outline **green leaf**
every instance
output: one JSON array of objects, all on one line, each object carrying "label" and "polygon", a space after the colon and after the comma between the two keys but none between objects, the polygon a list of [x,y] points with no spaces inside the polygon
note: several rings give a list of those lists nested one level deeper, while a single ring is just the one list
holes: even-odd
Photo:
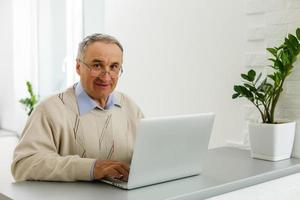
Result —
[{"label": "green leaf", "polygon": [[291,53],[292,56],[296,54],[297,54],[298,42],[296,38],[296,43],[294,44],[292,40],[287,38],[285,38],[285,43],[287,48]]},{"label": "green leaf", "polygon": [[258,91],[262,90],[262,87],[266,84],[267,80],[267,78],[265,78],[260,85],[259,85],[257,89]]},{"label": "green leaf", "polygon": [[250,91],[255,92],[257,91],[256,88],[249,84],[245,83],[244,86],[247,87]]},{"label": "green leaf", "polygon": [[282,49],[287,46],[285,45],[287,44],[283,44],[281,45],[276,49],[278,50]]},{"label": "green leaf", "polygon": [[251,82],[254,81],[256,74],[256,72],[255,71],[251,69],[251,70],[248,71],[249,82],[250,80]]},{"label": "green leaf", "polygon": [[280,81],[282,78],[282,74],[279,72],[275,72],[277,73],[274,73],[275,80],[274,81],[274,87],[277,88],[279,86],[280,82]]},{"label": "green leaf", "polygon": [[299,43],[297,39],[294,35],[290,34],[288,36],[290,42],[291,40],[291,43],[295,46],[297,46]]},{"label": "green leaf", "polygon": [[30,111],[26,114],[30,115],[30,114],[34,108],[34,107],[38,101],[38,97],[34,94],[32,86],[30,82],[28,80],[26,83],[28,93],[30,94],[30,97],[24,98],[19,100],[19,102],[25,106],[25,110],[28,111],[28,110]]},{"label": "green leaf", "polygon": [[275,80],[275,76],[273,75],[267,75],[267,77],[271,78],[274,82]]},{"label": "green leaf", "polygon": [[[281,62],[278,58],[274,64],[274,66],[279,67],[277,68],[281,71],[284,71],[284,67],[282,62]],[[282,54],[281,53],[281,55],[282,55]]]},{"label": "green leaf", "polygon": [[267,87],[271,87],[272,89],[273,85],[269,83],[266,83],[265,86]]},{"label": "green leaf", "polygon": [[240,94],[242,93],[242,92],[239,85],[234,85],[234,91]]},{"label": "green leaf", "polygon": [[236,93],[232,95],[232,99],[234,99],[240,96],[238,95],[240,94]]},{"label": "green leaf", "polygon": [[28,81],[26,83],[28,92],[29,92],[32,97],[33,93],[33,92],[31,83]]},{"label": "green leaf", "polygon": [[267,52],[268,51],[275,57],[277,57],[277,49],[273,48],[267,48]]},{"label": "green leaf", "polygon": [[285,43],[286,47],[290,46],[288,47],[294,48],[293,43],[287,38],[285,38],[284,41],[284,45]]},{"label": "green leaf", "polygon": [[277,59],[271,58],[267,59],[271,61],[274,63],[276,60]]},{"label": "green leaf", "polygon": [[297,28],[296,33],[296,37],[297,35],[298,40],[300,40],[300,28]]},{"label": "green leaf", "polygon": [[258,98],[262,101],[266,98],[265,97],[262,93],[258,93],[256,94]]},{"label": "green leaf", "polygon": [[292,57],[293,57],[297,54],[297,50],[295,50],[289,46],[287,46],[288,51],[291,56]]},{"label": "green leaf", "polygon": [[241,74],[241,77],[244,79],[248,81],[250,81],[250,77],[249,79],[248,75],[244,74]]},{"label": "green leaf", "polygon": [[243,95],[248,96],[248,91],[246,87],[242,86],[240,86],[240,89]]},{"label": "green leaf", "polygon": [[287,52],[283,52],[282,56],[281,56],[283,67],[281,68],[279,68],[281,72],[285,72],[286,71],[286,67],[283,66],[290,65],[291,63],[290,59],[289,61],[289,56]]},{"label": "green leaf", "polygon": [[289,76],[292,72],[292,70],[289,70],[286,75],[287,76]]},{"label": "green leaf", "polygon": [[255,86],[260,79],[262,75],[262,73],[260,73],[256,79],[254,83]]},{"label": "green leaf", "polygon": [[19,102],[23,104],[25,104],[25,99],[20,99]]},{"label": "green leaf", "polygon": [[240,85],[236,87],[235,86],[235,91],[241,95],[242,96],[244,96],[248,98],[253,97],[253,94],[249,91],[251,90],[249,90],[245,87]]}]

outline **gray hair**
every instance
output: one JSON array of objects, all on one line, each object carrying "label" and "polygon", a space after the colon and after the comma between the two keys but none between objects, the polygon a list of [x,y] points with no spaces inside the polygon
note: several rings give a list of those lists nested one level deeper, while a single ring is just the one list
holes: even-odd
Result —
[{"label": "gray hair", "polygon": [[84,59],[84,55],[87,47],[91,44],[98,41],[101,42],[103,42],[109,44],[116,44],[121,50],[123,53],[123,48],[121,44],[115,37],[105,34],[98,33],[94,33],[94,34],[87,36],[79,43],[79,46],[77,55],[77,59]]}]

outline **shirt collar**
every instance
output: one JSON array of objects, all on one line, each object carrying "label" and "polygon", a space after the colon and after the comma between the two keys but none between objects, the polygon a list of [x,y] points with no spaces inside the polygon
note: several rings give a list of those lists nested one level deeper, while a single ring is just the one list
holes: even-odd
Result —
[{"label": "shirt collar", "polygon": [[120,105],[117,101],[114,94],[112,93],[109,95],[106,106],[103,109],[102,107],[98,105],[98,103],[89,96],[85,91],[82,86],[80,82],[75,85],[75,94],[79,111],[79,114],[80,116],[85,114],[89,112],[95,108],[101,109],[102,110],[106,110],[110,109],[115,105],[119,107],[120,107]]}]

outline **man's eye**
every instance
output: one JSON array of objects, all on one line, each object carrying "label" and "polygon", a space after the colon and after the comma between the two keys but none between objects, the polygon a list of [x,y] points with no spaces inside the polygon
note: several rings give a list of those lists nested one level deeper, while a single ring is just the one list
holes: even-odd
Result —
[{"label": "man's eye", "polygon": [[109,67],[113,70],[116,70],[120,67],[117,65],[112,65]]},{"label": "man's eye", "polygon": [[95,69],[100,69],[101,67],[101,65],[99,64],[94,64],[91,66]]}]

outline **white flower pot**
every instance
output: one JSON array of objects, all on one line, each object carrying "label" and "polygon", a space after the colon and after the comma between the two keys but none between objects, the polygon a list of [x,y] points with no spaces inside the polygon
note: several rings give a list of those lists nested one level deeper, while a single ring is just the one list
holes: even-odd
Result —
[{"label": "white flower pot", "polygon": [[296,127],[295,136],[293,148],[292,155],[292,157],[299,158],[300,158],[300,119],[296,120]]},{"label": "white flower pot", "polygon": [[292,122],[276,124],[254,123],[250,122],[248,123],[251,151],[251,157],[255,158],[273,161],[277,161],[290,158],[291,156],[294,140],[295,132],[295,128],[296,122]]}]

